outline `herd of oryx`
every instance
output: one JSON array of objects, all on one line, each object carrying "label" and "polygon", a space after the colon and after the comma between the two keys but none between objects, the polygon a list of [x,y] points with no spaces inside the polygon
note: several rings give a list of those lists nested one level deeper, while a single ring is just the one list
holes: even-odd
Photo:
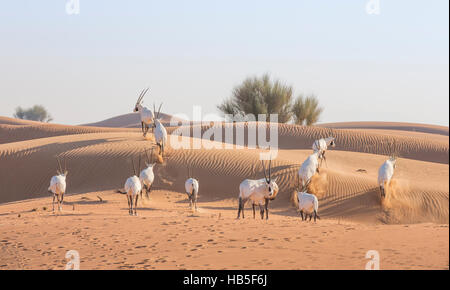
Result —
[{"label": "herd of oryx", "polygon": [[[322,162],[326,160],[325,154],[328,147],[335,147],[335,137],[329,137],[317,140],[312,144],[313,153],[303,162],[298,171],[298,187],[296,191],[296,196],[298,203],[298,210],[302,220],[314,217],[314,221],[319,218],[318,211],[319,205],[318,198],[313,194],[306,192],[313,176],[319,172]],[[279,190],[276,179],[272,179],[271,159],[266,173],[265,161],[262,161],[264,178],[257,180],[246,179],[239,185],[239,202],[237,218],[244,217],[244,208],[247,201],[251,202],[253,210],[253,218],[255,218],[255,206],[259,206],[261,218],[268,217],[268,210],[269,202],[275,199]],[[155,178],[153,170],[154,166],[152,148],[151,159],[145,150],[146,159],[145,167],[139,174],[139,178],[132,159],[133,175],[126,180],[124,187],[128,202],[129,215],[137,215],[136,209],[139,198],[144,190],[147,198]],[[154,105],[153,111],[142,105],[143,98],[149,88],[141,91],[133,111],[140,114],[143,135],[145,137],[149,129],[153,127],[155,141],[159,149],[159,153],[162,157],[167,141],[167,132],[162,123],[160,117],[161,104],[157,112]],[[50,181],[49,192],[53,193],[53,212],[55,208],[55,198],[58,205],[58,210],[61,211],[64,196],[66,189],[66,179],[68,172],[64,161],[64,171],[57,157],[58,166],[57,175],[53,176]],[[378,183],[383,199],[386,195],[386,188],[389,184],[394,173],[396,158],[391,157],[380,166],[378,173]],[[197,201],[199,189],[199,181],[192,177],[192,172],[188,169],[188,178],[185,182],[185,189],[190,203],[190,207],[197,210]],[[140,171],[140,157],[138,167]]]}]

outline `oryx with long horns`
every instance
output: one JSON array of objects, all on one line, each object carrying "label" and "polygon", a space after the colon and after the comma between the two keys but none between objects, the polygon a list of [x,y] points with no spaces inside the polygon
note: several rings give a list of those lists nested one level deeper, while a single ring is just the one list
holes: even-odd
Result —
[{"label": "oryx with long horns", "polygon": [[153,122],[154,117],[154,113],[149,109],[142,105],[143,98],[149,89],[150,88],[147,88],[142,90],[139,96],[135,105],[134,112],[139,112],[141,121],[141,125],[144,138],[145,137],[150,127]]},{"label": "oryx with long horns", "polygon": [[279,189],[276,183],[276,178],[272,181],[271,170],[271,158],[269,162],[268,178],[266,172],[265,164],[263,160],[261,160],[262,162],[264,173],[264,179],[254,180],[246,179],[240,184],[239,191],[240,189],[239,198],[239,205],[238,214],[237,218],[240,219],[240,214],[242,211],[242,216],[244,219],[244,211],[245,203],[249,200],[251,201],[253,210],[253,216],[255,219],[255,206],[258,205],[260,209],[261,219],[265,218],[264,217],[264,210],[266,213],[266,219],[268,219],[268,211],[269,201],[275,199],[278,193]]},{"label": "oryx with long horns", "polygon": [[[133,168],[133,176],[129,177],[126,181],[124,188],[127,196],[128,205],[129,209],[129,214],[132,215],[137,215],[136,207],[137,207],[138,200],[139,194],[140,196],[142,190],[142,186],[140,180],[137,176],[137,172],[135,168],[133,159],[131,159]],[[139,158],[139,165],[140,163],[140,156]],[[137,169],[140,170],[140,168]]]},{"label": "oryx with long horns", "polygon": [[194,177],[192,168],[186,162],[187,170],[187,179],[185,182],[185,190],[189,200],[190,206],[190,208],[196,211],[197,211],[197,201],[198,197],[199,185],[198,179],[195,179]]},{"label": "oryx with long horns", "polygon": [[[155,176],[154,175],[153,169],[156,163],[153,162],[153,148],[152,146],[150,157],[148,155],[147,150],[145,150],[146,162],[146,168],[143,169],[140,173],[139,179],[140,179],[143,189],[144,191],[145,189],[146,196],[148,199],[151,188],[151,187],[154,181]],[[141,199],[142,197],[142,191],[141,193]]]},{"label": "oryx with long horns", "polygon": [[50,181],[50,185],[48,189],[49,192],[53,193],[53,200],[52,204],[53,208],[53,213],[55,210],[55,198],[57,199],[58,207],[58,211],[62,211],[62,207],[65,191],[66,193],[66,179],[68,172],[66,168],[66,162],[64,159],[64,171],[62,168],[61,163],[59,157],[55,157],[57,158],[58,167],[57,171],[57,175],[53,176]]},{"label": "oryx with long horns", "polygon": [[155,141],[159,148],[159,154],[162,156],[164,153],[165,147],[167,143],[167,132],[160,119],[160,111],[162,106],[162,102],[159,107],[157,114],[154,105],[154,121],[153,125],[154,127],[154,131]]},{"label": "oryx with long horns", "polygon": [[314,223],[318,219],[320,219],[320,216],[318,214],[319,203],[316,195],[308,193],[307,189],[311,180],[308,180],[307,183],[301,186],[299,178],[297,174],[297,189],[295,198],[297,199],[296,204],[300,215],[302,219],[302,221],[307,219],[309,214],[309,220],[311,221],[312,217],[314,217]]}]

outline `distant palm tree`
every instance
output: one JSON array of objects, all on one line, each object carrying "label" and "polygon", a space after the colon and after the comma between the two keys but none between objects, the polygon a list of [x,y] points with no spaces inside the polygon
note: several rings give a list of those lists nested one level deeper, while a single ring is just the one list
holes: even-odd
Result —
[{"label": "distant palm tree", "polygon": [[319,107],[319,102],[316,96],[312,95],[304,98],[301,94],[296,100],[292,106],[292,111],[295,123],[299,125],[312,125],[318,122],[320,116],[323,111],[323,108]]}]

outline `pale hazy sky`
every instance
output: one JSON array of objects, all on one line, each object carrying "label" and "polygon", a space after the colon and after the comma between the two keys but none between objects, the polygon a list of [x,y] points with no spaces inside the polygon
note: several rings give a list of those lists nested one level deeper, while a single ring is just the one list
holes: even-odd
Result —
[{"label": "pale hazy sky", "polygon": [[55,123],[76,124],[98,121],[117,115],[131,112],[138,94],[143,87],[150,86],[150,91],[144,102],[148,104],[164,101],[163,112],[192,114],[192,105],[201,105],[204,114],[217,113],[216,105],[230,95],[232,88],[247,76],[268,73],[294,86],[296,93],[316,93],[324,109],[321,122],[353,121],[401,121],[449,125],[449,0],[380,0],[380,14],[367,14],[366,7],[367,0],[322,0],[264,1],[260,0],[144,1],[80,0],[80,14],[68,15],[65,8],[67,0],[15,1],[2,1],[0,11],[0,116],[12,116],[15,107],[42,104],[52,113]]}]

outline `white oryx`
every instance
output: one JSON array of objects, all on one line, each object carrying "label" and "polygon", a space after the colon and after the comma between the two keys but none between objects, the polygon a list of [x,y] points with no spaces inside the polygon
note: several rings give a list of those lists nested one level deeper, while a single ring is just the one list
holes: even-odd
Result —
[{"label": "white oryx", "polygon": [[196,212],[197,210],[197,203],[199,187],[199,183],[197,179],[191,177],[186,180],[185,185],[186,194],[188,195],[190,205],[191,209],[193,208]]},{"label": "white oryx", "polygon": [[319,156],[318,157],[320,160],[320,165],[318,166],[321,166],[324,159],[326,163],[326,160],[325,153],[329,146],[330,147],[335,147],[335,137],[327,137],[329,138],[324,138],[317,140],[315,140],[312,146],[313,152],[319,152]]},{"label": "white oryx", "polygon": [[391,180],[394,173],[394,171],[396,167],[396,157],[392,156],[382,164],[379,169],[378,174],[378,182],[380,189],[382,198],[386,197],[386,187],[389,186]]},{"label": "white oryx", "polygon": [[306,192],[309,182],[306,184],[301,189],[299,184],[298,189],[297,193],[296,191],[296,196],[298,204],[298,210],[300,215],[302,219],[302,221],[307,220],[308,214],[310,218],[310,222],[314,214],[314,221],[315,223],[317,218],[320,219],[320,215],[319,217],[318,212],[319,203],[317,198],[314,194],[310,194]]},{"label": "white oryx", "polygon": [[142,90],[137,100],[134,110],[134,112],[139,112],[141,121],[141,125],[144,138],[145,137],[149,129],[150,128],[154,118],[154,113],[150,110],[144,106],[142,104],[142,100],[144,96],[147,92],[149,88],[145,88],[147,89]]},{"label": "white oryx", "polygon": [[264,161],[262,161],[263,168],[264,172],[264,179],[254,180],[246,179],[240,184],[239,191],[240,189],[239,198],[239,206],[237,219],[239,219],[242,210],[242,216],[244,219],[244,211],[245,203],[249,200],[252,202],[253,214],[254,219],[255,217],[255,206],[259,205],[261,217],[262,220],[264,217],[264,210],[266,213],[266,219],[268,219],[269,210],[268,212],[269,201],[275,199],[278,193],[279,189],[276,183],[276,179],[274,180],[271,179],[271,159],[269,162],[269,177],[267,178],[265,166]]},{"label": "white oryx", "polygon": [[302,164],[298,171],[298,176],[300,184],[303,188],[308,185],[311,179],[315,174],[319,172],[319,161],[318,161],[320,153],[319,151],[316,151],[307,158]]},{"label": "white oryx", "polygon": [[196,212],[197,210],[197,201],[198,197],[199,185],[198,179],[195,179],[194,177],[192,168],[189,166],[187,161],[185,159],[185,163],[187,168],[187,179],[185,182],[185,190],[189,200],[190,206],[190,208],[195,210]]},{"label": "white oryx", "polygon": [[57,175],[53,176],[50,181],[50,185],[48,189],[49,193],[53,193],[53,203],[52,201],[53,209],[53,213],[55,210],[55,198],[57,199],[58,207],[58,211],[62,211],[62,207],[64,195],[66,190],[66,179],[68,172],[66,168],[66,164],[64,160],[64,172],[62,169],[60,161],[58,157],[57,158],[58,165],[59,169],[57,171]]},{"label": "white oryx", "polygon": [[167,143],[167,132],[165,128],[162,124],[160,118],[160,111],[162,106],[162,102],[160,106],[157,113],[155,111],[155,106],[154,109],[155,115],[154,119],[154,123],[153,125],[155,129],[154,130],[155,141],[159,148],[159,154],[162,156],[164,154],[165,146]]},{"label": "white oryx", "polygon": [[[138,198],[141,193],[142,189],[142,186],[140,180],[136,175],[136,171],[137,172],[135,168],[133,159],[132,158],[133,172],[135,174],[127,179],[124,187],[127,197],[129,212],[130,215],[137,215],[136,207],[137,207]],[[134,206],[133,204],[134,201]],[[133,211],[134,208],[134,213]]]},{"label": "white oryx", "polygon": [[[140,173],[140,174],[139,178],[142,186],[145,191],[147,199],[149,197],[149,193],[151,189],[151,187],[154,181],[154,174],[153,169],[156,163],[153,162],[153,147],[151,150],[151,157],[150,159],[148,155],[146,150],[145,152],[146,158],[146,168],[143,169]],[[142,190],[141,192],[141,199],[142,197]]]}]

